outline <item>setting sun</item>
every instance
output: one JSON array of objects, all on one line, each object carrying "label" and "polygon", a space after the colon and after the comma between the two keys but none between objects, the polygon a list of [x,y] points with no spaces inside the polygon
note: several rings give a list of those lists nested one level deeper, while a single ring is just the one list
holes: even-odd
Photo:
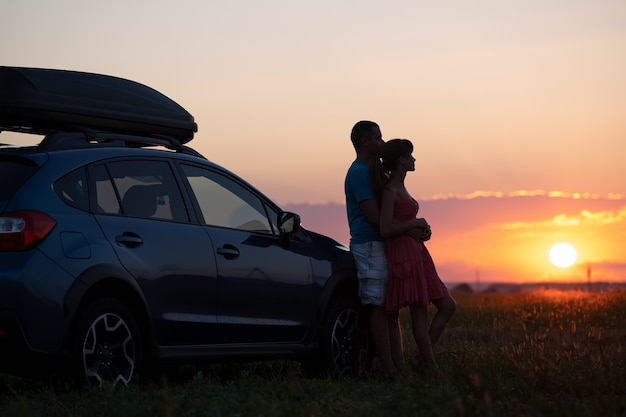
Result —
[{"label": "setting sun", "polygon": [[560,268],[565,268],[573,265],[576,260],[577,254],[575,248],[571,244],[565,243],[558,243],[551,248],[549,256],[552,263],[556,266]]}]

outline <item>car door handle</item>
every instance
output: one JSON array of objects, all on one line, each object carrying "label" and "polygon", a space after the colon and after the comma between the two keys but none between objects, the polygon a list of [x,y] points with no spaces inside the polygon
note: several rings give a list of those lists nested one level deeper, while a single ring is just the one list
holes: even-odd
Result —
[{"label": "car door handle", "polygon": [[239,256],[239,250],[235,247],[231,245],[224,245],[223,247],[217,248],[217,253],[223,256],[227,259],[233,259]]},{"label": "car door handle", "polygon": [[143,243],[143,239],[138,235],[133,233],[127,232],[122,233],[124,234],[114,237],[118,245],[123,246],[131,247],[135,247]]}]

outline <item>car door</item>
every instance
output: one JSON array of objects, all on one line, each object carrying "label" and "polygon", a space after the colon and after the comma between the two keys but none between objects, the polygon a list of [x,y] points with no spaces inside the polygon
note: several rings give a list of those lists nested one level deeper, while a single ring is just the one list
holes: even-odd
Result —
[{"label": "car door", "polygon": [[188,214],[169,162],[161,160],[122,160],[99,165],[92,168],[91,175],[95,180],[96,208],[96,218],[124,267],[134,276],[142,290],[150,309],[155,328],[158,343],[163,346],[194,345],[216,342],[217,273],[213,246],[202,226],[190,223]]},{"label": "car door", "polygon": [[221,341],[225,343],[249,343],[298,342],[303,339],[314,315],[311,262],[303,242],[295,242],[289,249],[281,246],[276,225],[278,213],[254,190],[238,179],[223,172],[194,165],[182,164],[182,170],[195,197],[199,214],[214,245],[218,277],[217,319],[220,331]]}]

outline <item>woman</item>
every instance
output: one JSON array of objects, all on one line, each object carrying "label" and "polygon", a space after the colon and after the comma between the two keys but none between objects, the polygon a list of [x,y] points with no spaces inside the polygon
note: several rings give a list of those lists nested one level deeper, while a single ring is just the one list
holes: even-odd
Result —
[{"label": "woman", "polygon": [[[386,303],[386,308],[390,311],[395,311],[408,306],[411,314],[413,335],[427,369],[436,370],[438,366],[435,360],[432,347],[439,339],[456,308],[456,303],[439,277],[432,259],[424,243],[430,236],[430,227],[424,218],[417,218],[419,206],[407,191],[404,183],[407,172],[415,170],[415,159],[412,155],[413,144],[407,139],[391,139],[382,148],[382,164],[383,176],[379,175],[378,185],[374,184],[380,199],[380,232],[384,238],[389,271],[389,284]],[[428,326],[428,307],[431,303],[438,309],[432,321]],[[417,365],[415,358],[412,364]]]}]

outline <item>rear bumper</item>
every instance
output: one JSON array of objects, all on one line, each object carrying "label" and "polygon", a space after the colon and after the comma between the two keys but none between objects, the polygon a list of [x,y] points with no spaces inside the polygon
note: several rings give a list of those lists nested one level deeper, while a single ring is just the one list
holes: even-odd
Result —
[{"label": "rear bumper", "polygon": [[0,349],[5,350],[5,349],[16,350],[22,350],[26,351],[31,350],[27,343],[22,327],[17,317],[12,311],[0,310]]}]

